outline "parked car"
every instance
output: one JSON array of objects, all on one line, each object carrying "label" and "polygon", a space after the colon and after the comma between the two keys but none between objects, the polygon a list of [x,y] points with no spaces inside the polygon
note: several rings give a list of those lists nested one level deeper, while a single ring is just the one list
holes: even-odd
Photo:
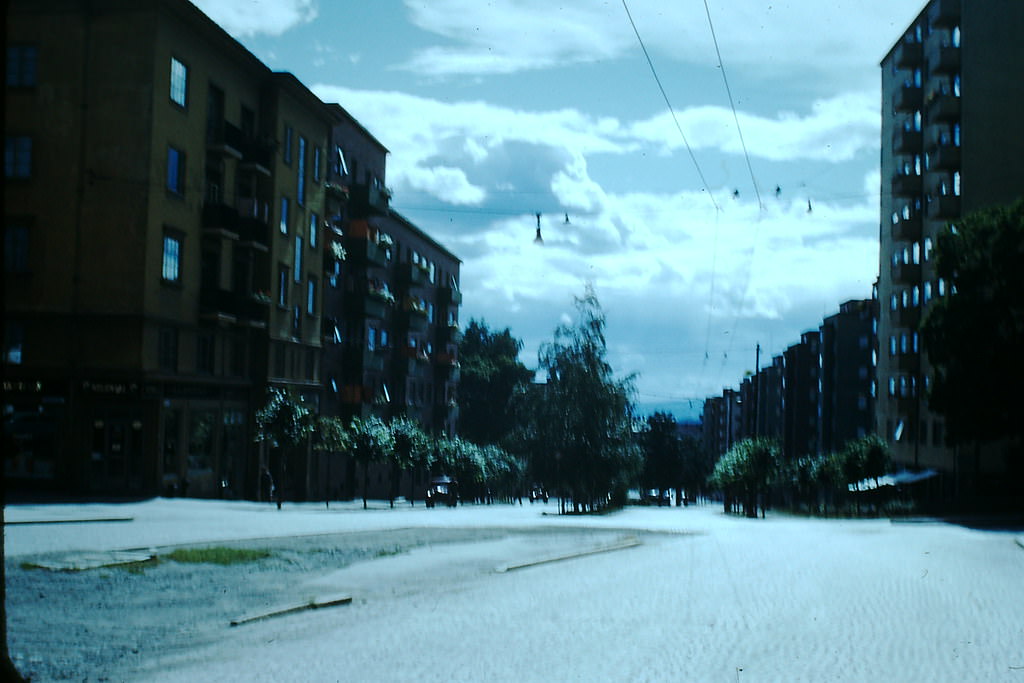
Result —
[{"label": "parked car", "polygon": [[648,489],[642,494],[641,502],[646,505],[670,506],[671,504],[670,494],[668,490],[660,491],[657,489]]},{"label": "parked car", "polygon": [[530,490],[529,498],[531,503],[541,500],[545,503],[549,502],[549,495],[545,487],[535,483]]},{"label": "parked car", "polygon": [[450,477],[444,475],[432,479],[427,489],[425,499],[427,508],[431,508],[438,504],[454,507],[457,505],[457,482]]}]

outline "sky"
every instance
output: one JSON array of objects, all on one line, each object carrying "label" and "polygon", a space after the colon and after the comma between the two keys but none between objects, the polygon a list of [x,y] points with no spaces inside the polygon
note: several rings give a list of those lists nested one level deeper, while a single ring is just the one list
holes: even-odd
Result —
[{"label": "sky", "polygon": [[[275,71],[290,71],[326,102],[339,102],[389,149],[386,184],[393,190],[392,207],[461,258],[462,324],[474,318],[523,340],[522,362],[536,369],[538,348],[552,339],[555,327],[575,319],[574,299],[592,285],[607,318],[608,360],[619,377],[633,375],[640,411],[671,410],[679,419],[698,417],[703,399],[735,386],[755,367],[758,343],[762,367],[849,300],[869,298],[878,272],[880,84],[879,62],[926,3],[922,0],[606,0],[378,0],[358,3],[322,0],[194,0],[197,5]],[[543,243],[534,242],[539,212]]]}]

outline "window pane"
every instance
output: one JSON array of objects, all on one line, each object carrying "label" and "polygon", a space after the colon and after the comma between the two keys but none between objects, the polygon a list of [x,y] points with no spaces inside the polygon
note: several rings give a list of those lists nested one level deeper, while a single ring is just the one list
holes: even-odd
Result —
[{"label": "window pane", "polygon": [[167,159],[167,173],[166,186],[168,190],[177,194],[183,194],[184,188],[183,177],[184,179],[184,154],[179,150],[169,145]]},{"label": "window pane", "polygon": [[301,272],[302,264],[302,253],[303,241],[301,236],[295,236],[294,261],[294,280],[296,283],[301,282],[302,276]]},{"label": "window pane", "polygon": [[179,281],[180,273],[180,239],[165,234],[163,246],[162,277],[165,281],[175,282]]},{"label": "window pane", "polygon": [[21,225],[5,226],[4,235],[4,266],[6,271],[10,273],[23,273],[29,271],[29,231],[27,226]]},{"label": "window pane", "polygon": [[172,57],[171,59],[170,82],[170,96],[171,100],[182,107],[186,106],[187,98],[187,67],[180,61]]},{"label": "window pane", "polygon": [[299,136],[298,141],[297,180],[297,202],[300,206],[305,205],[305,167],[306,145],[306,140],[303,136]]},{"label": "window pane", "polygon": [[289,201],[287,197],[281,197],[280,224],[280,231],[283,235],[288,233],[289,213]]},{"label": "window pane", "polygon": [[32,138],[28,136],[6,136],[5,141],[5,177],[10,178],[27,178],[31,177]]},{"label": "window pane", "polygon": [[311,249],[315,249],[317,245],[318,215],[315,213],[311,213],[309,225],[309,246]]},{"label": "window pane", "polygon": [[313,278],[309,278],[307,285],[307,313],[311,315],[315,315],[316,282]]}]

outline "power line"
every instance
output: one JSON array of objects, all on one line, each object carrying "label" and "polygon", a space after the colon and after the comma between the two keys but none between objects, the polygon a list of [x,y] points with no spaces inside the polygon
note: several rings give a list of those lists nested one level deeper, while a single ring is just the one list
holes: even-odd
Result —
[{"label": "power line", "polygon": [[711,192],[702,170],[682,129],[676,114],[659,77],[648,51],[641,37],[625,0],[622,0],[623,7],[641,48],[644,54],[652,74],[671,115],[676,128],[682,139],[703,186],[716,210],[721,211]]}]

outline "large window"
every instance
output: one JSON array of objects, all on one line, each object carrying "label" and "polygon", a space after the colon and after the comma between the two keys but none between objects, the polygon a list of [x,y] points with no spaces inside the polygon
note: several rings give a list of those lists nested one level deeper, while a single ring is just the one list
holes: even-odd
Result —
[{"label": "large window", "polygon": [[183,195],[185,191],[185,152],[172,146],[168,146],[167,161],[166,186],[167,190],[177,195]]},{"label": "large window", "polygon": [[161,277],[163,281],[176,284],[181,282],[181,257],[182,239],[179,234],[169,232],[165,232],[163,238],[163,249]]},{"label": "large window", "polygon": [[38,48],[33,45],[9,45],[7,49],[7,60],[6,81],[7,87],[34,87],[37,83]]},{"label": "large window", "polygon": [[17,224],[4,226],[4,270],[9,273],[25,273],[29,271],[29,241],[30,235],[28,226]]},{"label": "large window", "polygon": [[280,217],[280,224],[279,228],[281,234],[287,234],[289,229],[289,198],[282,196],[281,200]]},{"label": "large window", "polygon": [[303,240],[301,236],[295,236],[294,259],[294,278],[296,283],[301,282],[302,275],[301,271],[302,265],[302,258]]},{"label": "large window", "polygon": [[215,356],[215,343],[214,336],[209,333],[199,333],[196,338],[197,345],[196,350],[196,367],[198,372],[204,374],[211,374],[214,372]]},{"label": "large window", "polygon": [[317,247],[318,235],[318,215],[314,212],[310,212],[309,229],[309,247],[314,250]]},{"label": "large window", "polygon": [[161,327],[159,331],[158,348],[158,363],[161,370],[172,372],[177,371],[178,355],[178,332],[176,328],[170,327]]},{"label": "large window", "polygon": [[287,307],[288,303],[289,268],[287,265],[279,264],[278,291],[278,305],[282,307]]},{"label": "large window", "polygon": [[170,89],[169,93],[171,101],[182,107],[187,106],[188,82],[188,67],[182,62],[176,58],[172,57],[170,61]]},{"label": "large window", "polygon": [[5,136],[5,177],[9,179],[26,179],[31,177],[32,169],[32,138],[28,136]]},{"label": "large window", "polygon": [[322,149],[318,146],[313,148],[313,158],[312,162],[313,166],[312,171],[312,178],[314,182],[319,182],[321,179]]},{"label": "large window", "polygon": [[292,161],[292,150],[293,130],[291,126],[286,125],[284,129],[284,138],[282,154],[283,154],[283,160],[285,163],[290,165]]},{"label": "large window", "polygon": [[297,204],[301,206],[305,206],[305,171],[306,149],[306,139],[300,135],[298,139],[297,176]]}]

